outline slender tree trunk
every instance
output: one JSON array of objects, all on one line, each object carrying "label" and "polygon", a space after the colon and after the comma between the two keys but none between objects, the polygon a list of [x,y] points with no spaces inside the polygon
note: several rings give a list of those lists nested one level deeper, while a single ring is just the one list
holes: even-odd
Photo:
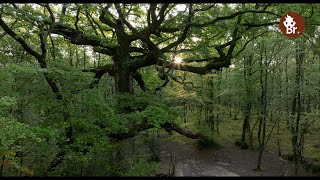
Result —
[{"label": "slender tree trunk", "polygon": [[[280,112],[278,112],[278,118],[279,118],[277,122],[277,144],[278,150],[278,154],[280,157],[282,153],[281,152],[280,137],[280,120],[279,115],[281,117],[283,115],[282,111],[283,113],[282,107]],[[279,84],[278,85],[279,89],[279,93],[280,97],[282,97],[282,68],[279,64],[279,75],[280,73],[278,80]],[[283,98],[279,98],[280,103],[279,101],[280,106],[282,106],[282,99]]]},{"label": "slender tree trunk", "polygon": [[73,52],[71,47],[70,46],[72,45],[68,44],[69,54],[69,63],[70,67],[73,67]]},{"label": "slender tree trunk", "polygon": [[[217,87],[217,91],[218,93],[217,94],[220,94],[221,92],[222,74],[220,71],[218,74],[217,81],[218,79]],[[221,104],[221,96],[219,95],[217,97],[217,104]]]},{"label": "slender tree trunk", "polygon": [[55,48],[54,42],[52,37],[50,34],[49,36],[52,48],[51,49],[51,53],[53,61],[56,61]]},{"label": "slender tree trunk", "polygon": [[83,69],[87,68],[86,67],[86,49],[84,46],[83,51]]},{"label": "slender tree trunk", "polygon": [[[285,77],[286,81],[285,79],[286,83],[285,86],[286,102],[285,100],[286,104],[286,114],[287,116],[285,117],[290,117],[289,108],[289,103],[287,99],[288,99],[289,95],[288,88],[289,84],[288,71],[288,60],[289,56],[288,55],[285,59]],[[287,125],[289,125],[289,118],[286,119]]]},{"label": "slender tree trunk", "polygon": [[188,117],[187,119],[188,113],[187,104],[186,99],[184,99],[184,103],[183,107],[184,111],[183,110],[184,114],[184,123],[187,123],[188,121]]},{"label": "slender tree trunk", "polygon": [[[188,112],[189,108],[188,107],[188,103],[186,98],[184,98],[184,103],[183,107],[184,111],[184,123],[187,123],[188,121]],[[186,72],[184,72],[183,75],[183,81],[184,83],[187,77],[186,76]]]},{"label": "slender tree trunk", "polygon": [[[270,108],[272,102],[274,98],[274,80],[275,68],[273,67],[270,71],[270,75],[271,73],[270,77],[271,81],[270,83],[271,89],[269,97],[270,97],[268,103],[268,104]],[[274,118],[274,112],[272,107],[269,111],[270,111],[270,121],[273,122]]]},{"label": "slender tree trunk", "polygon": [[[317,109],[320,110],[320,88],[319,88],[318,93],[318,94]],[[318,70],[320,73],[320,53],[318,56],[318,63],[319,61],[318,68],[319,66]],[[318,88],[319,86],[320,87],[320,79],[319,77],[318,84]]]},{"label": "slender tree trunk", "polygon": [[218,135],[219,133],[219,128],[220,118],[218,113],[216,116],[216,131]]},{"label": "slender tree trunk", "polygon": [[253,136],[254,130],[256,126],[259,121],[258,117],[252,128],[251,129],[250,134],[249,138],[250,136],[250,149],[253,150],[254,149],[253,146]]},{"label": "slender tree trunk", "polygon": [[281,152],[280,137],[280,118],[277,122],[277,142],[278,152],[278,156],[282,157],[281,156],[282,153]]},{"label": "slender tree trunk", "polygon": [[[203,112],[205,108],[203,104],[200,104],[200,109],[199,111],[200,115],[200,119],[199,117],[198,121],[199,126],[201,124],[201,120],[203,117]],[[201,75],[199,75],[201,80],[201,88],[200,93],[201,91],[201,97],[203,100],[204,96],[203,98],[204,90],[204,86],[203,79]]]},{"label": "slender tree trunk", "polygon": [[77,47],[75,48],[76,54],[76,61],[77,59],[76,63],[76,67],[77,69],[80,61],[80,60],[78,52],[78,48]]},{"label": "slender tree trunk", "polygon": [[229,107],[229,116],[232,117],[231,101],[230,84],[228,82],[229,82],[228,79],[229,75],[228,77],[229,73],[229,69],[227,69],[225,75],[226,73],[225,80],[227,83],[226,84],[226,88],[228,91],[228,100],[226,104],[227,104],[227,107]]},{"label": "slender tree trunk", "polygon": [[208,111],[208,121],[211,128],[212,131],[214,128],[214,122],[213,107],[213,99],[214,101],[213,96],[214,96],[213,91],[213,78],[211,77],[209,77],[208,87],[209,93],[209,101],[208,106],[209,104]]},{"label": "slender tree trunk", "polygon": [[205,123],[208,123],[209,122],[208,118],[209,120],[208,116],[209,118],[208,114],[209,114],[208,110],[209,112],[209,107],[208,109],[209,104],[207,100],[205,106]]},{"label": "slender tree trunk", "polygon": [[[260,54],[259,68],[260,66],[260,76],[259,76],[261,92],[260,90],[260,113],[258,118],[259,120],[258,135],[258,142],[259,154],[258,161],[256,169],[259,170],[260,170],[261,159],[261,155],[260,151],[262,148],[261,136],[261,132],[263,121],[263,103],[263,92],[264,94],[263,85],[263,62],[262,52]],[[262,51],[261,49],[259,50]]]},{"label": "slender tree trunk", "polygon": [[250,57],[245,57],[244,60],[244,76],[245,82],[246,98],[245,102],[244,118],[242,131],[242,135],[241,142],[244,143],[245,143],[246,139],[246,132],[248,131],[250,124],[251,106],[251,78],[252,74],[251,70],[253,55],[248,56]]},{"label": "slender tree trunk", "polygon": [[97,66],[100,66],[101,62],[101,55],[102,54],[98,53],[98,61]]},{"label": "slender tree trunk", "polygon": [[312,95],[308,94],[308,98],[307,107],[307,112],[309,112],[310,114],[311,110],[311,103],[312,105],[311,100],[311,96]]},{"label": "slender tree trunk", "polygon": [[301,80],[302,74],[301,69],[304,57],[304,49],[299,45],[298,44],[296,51],[296,68],[295,85],[294,89],[295,89],[294,95],[292,103],[292,113],[291,111],[292,119],[292,123],[290,123],[291,129],[292,143],[293,155],[295,163],[295,174],[297,174],[298,170],[298,165],[300,157],[299,150],[299,146],[302,142],[299,142],[299,136],[302,136],[302,133],[300,129],[301,111]]},{"label": "slender tree trunk", "polygon": [[[263,63],[262,53],[261,51],[260,66],[260,84],[261,88],[260,107],[259,126],[258,138],[259,140],[259,153],[257,165],[256,169],[259,170],[261,169],[261,161],[265,145],[266,129],[267,103],[267,82],[268,64],[266,61]],[[261,138],[261,134],[262,132],[262,136]]]}]

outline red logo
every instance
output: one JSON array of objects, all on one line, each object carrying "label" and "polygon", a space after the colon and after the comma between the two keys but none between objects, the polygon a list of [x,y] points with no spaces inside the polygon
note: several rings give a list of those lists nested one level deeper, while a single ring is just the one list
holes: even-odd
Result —
[{"label": "red logo", "polygon": [[288,12],[288,13],[282,16],[280,20],[280,24],[279,25],[282,32],[282,33],[288,37],[292,38],[300,36],[303,32],[304,30],[304,26],[305,26],[303,17],[299,14],[295,12]]}]

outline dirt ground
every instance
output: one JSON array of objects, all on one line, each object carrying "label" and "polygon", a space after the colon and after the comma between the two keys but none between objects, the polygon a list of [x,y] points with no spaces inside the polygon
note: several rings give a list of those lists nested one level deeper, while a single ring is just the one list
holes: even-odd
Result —
[{"label": "dirt ground", "polygon": [[[261,164],[261,171],[256,171],[252,170],[256,167],[257,162],[258,152],[250,150],[244,150],[232,144],[222,144],[223,147],[219,148],[211,148],[203,150],[199,150],[194,144],[187,144],[182,142],[172,141],[167,141],[163,140],[169,135],[160,135],[160,148],[161,168],[157,174],[168,174],[169,165],[173,152],[175,155],[175,176],[294,176],[294,163],[292,162],[281,160],[275,152],[264,152]],[[313,174],[300,167],[297,176],[319,176],[319,174]]]}]

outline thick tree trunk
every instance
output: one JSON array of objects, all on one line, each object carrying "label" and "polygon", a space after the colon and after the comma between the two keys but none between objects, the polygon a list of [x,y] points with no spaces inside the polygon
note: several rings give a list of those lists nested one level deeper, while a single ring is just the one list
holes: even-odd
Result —
[{"label": "thick tree trunk", "polygon": [[114,70],[115,68],[115,73],[114,77],[115,81],[115,93],[119,94],[124,93],[133,93],[133,73],[129,70],[124,67],[123,66],[121,63],[115,63]]},{"label": "thick tree trunk", "polygon": [[[133,75],[132,71],[128,65],[129,56],[128,52],[119,49],[118,56],[114,58],[114,64],[113,69],[114,67],[114,76],[115,86],[114,91],[115,89],[115,94],[120,95],[128,94],[132,94],[133,92]],[[123,103],[127,103],[129,102],[124,102],[119,99],[117,103],[119,103],[117,107],[121,107],[122,108],[117,108],[118,113],[131,113],[133,110],[129,107],[123,106]]]},{"label": "thick tree trunk", "polygon": [[117,37],[119,44],[116,48],[115,51],[115,55],[113,58],[114,70],[115,88],[115,92],[116,94],[129,93],[133,93],[133,72],[136,70],[132,70],[130,66],[129,59],[130,54],[129,53],[130,42],[128,41],[128,37],[125,33],[124,30],[124,26],[122,22],[118,22],[117,26]]}]

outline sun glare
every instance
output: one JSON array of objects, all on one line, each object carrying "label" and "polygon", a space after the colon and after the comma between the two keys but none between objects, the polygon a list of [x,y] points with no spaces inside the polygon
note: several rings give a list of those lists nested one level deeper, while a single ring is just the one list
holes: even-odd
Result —
[{"label": "sun glare", "polygon": [[180,64],[182,61],[183,60],[179,57],[176,57],[174,61],[174,63]]}]

